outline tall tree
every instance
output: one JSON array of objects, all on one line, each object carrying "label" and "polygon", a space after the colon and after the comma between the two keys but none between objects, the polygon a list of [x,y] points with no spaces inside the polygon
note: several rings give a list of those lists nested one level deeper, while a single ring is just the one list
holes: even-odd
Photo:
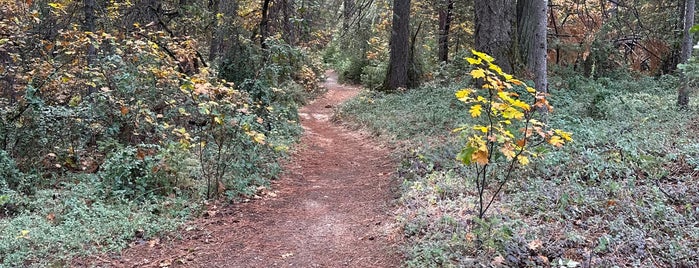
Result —
[{"label": "tall tree", "polygon": [[[681,63],[687,63],[688,59],[690,58],[693,47],[691,34],[690,29],[694,23],[695,11],[694,13],[695,5],[695,0],[686,0],[685,3],[683,38],[682,42],[681,55],[680,59]],[[687,77],[681,72],[681,81],[680,86],[678,92],[678,99],[677,104],[680,109],[687,109],[689,101],[689,87]]]},{"label": "tall tree", "polygon": [[[92,32],[96,32],[96,18],[95,14],[96,4],[95,0],[84,0],[84,20],[83,27],[85,31]],[[92,66],[97,55],[95,46],[94,46],[91,41],[88,45],[87,54],[86,60],[89,67],[93,67]],[[93,94],[96,90],[94,86],[88,85],[88,94]]]},{"label": "tall tree", "polygon": [[393,91],[399,88],[406,88],[408,84],[409,52],[409,34],[410,0],[393,0],[393,16],[391,38],[389,46],[390,51],[388,56],[390,56],[387,75],[383,85],[382,89],[386,91]]},{"label": "tall tree", "polygon": [[260,26],[259,24],[260,38],[260,45],[262,48],[266,48],[266,40],[269,34],[269,10],[270,0],[262,0],[261,17]]},{"label": "tall tree", "polygon": [[210,2],[210,9],[213,14],[221,14],[224,16],[216,16],[215,23],[216,27],[213,29],[211,39],[209,50],[209,62],[213,62],[219,59],[236,46],[238,42],[238,33],[236,29],[235,20],[237,13],[238,6],[236,1],[228,1],[216,0]]},{"label": "tall tree", "polygon": [[441,0],[441,5],[438,12],[439,29],[438,46],[438,55],[439,61],[448,62],[448,58],[449,46],[448,42],[449,40],[449,35],[452,18],[452,12],[454,5],[454,0]]},{"label": "tall tree", "polygon": [[355,4],[354,0],[343,0],[343,30],[345,34],[348,30],[349,30],[353,14],[354,14],[355,8]]},{"label": "tall tree", "polygon": [[536,89],[542,92],[547,92],[547,0],[519,0],[517,4],[517,32],[520,57],[525,64],[527,73],[533,76]]},{"label": "tall tree", "polygon": [[476,50],[486,53],[496,58],[497,63],[505,72],[512,72],[512,61],[512,22],[514,18],[513,0],[496,0],[484,1],[474,0],[475,22],[475,46]]}]

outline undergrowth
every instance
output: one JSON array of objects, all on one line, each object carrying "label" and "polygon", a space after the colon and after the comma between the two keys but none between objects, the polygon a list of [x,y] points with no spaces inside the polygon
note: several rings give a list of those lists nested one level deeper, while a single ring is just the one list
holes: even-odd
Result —
[{"label": "undergrowth", "polygon": [[[478,221],[476,204],[477,196],[473,182],[455,159],[461,144],[451,130],[471,120],[467,110],[456,101],[454,94],[460,85],[426,87],[397,94],[366,93],[342,107],[341,116],[357,125],[407,146],[399,172],[403,187],[398,221],[403,227],[406,243],[407,267],[467,267],[480,264],[488,266],[558,266],[577,267],[643,266],[692,267],[699,265],[699,197],[699,145],[695,133],[698,128],[696,111],[677,111],[675,107],[676,78],[671,76],[612,79],[607,78],[591,79],[568,73],[551,79],[551,95],[549,100],[556,110],[550,115],[549,122],[573,133],[575,142],[561,149],[548,151],[545,158],[517,172],[519,179],[506,187],[493,208],[487,221]],[[484,247],[477,247],[476,237],[486,237],[481,242]]]}]

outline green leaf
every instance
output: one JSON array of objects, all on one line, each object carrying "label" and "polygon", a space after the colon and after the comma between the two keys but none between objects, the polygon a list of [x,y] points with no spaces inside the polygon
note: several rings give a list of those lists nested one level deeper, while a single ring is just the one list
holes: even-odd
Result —
[{"label": "green leaf", "polygon": [[694,33],[699,32],[699,25],[695,25],[693,26],[689,29],[690,33]]},{"label": "green leaf", "polygon": [[457,156],[457,160],[459,160],[463,163],[467,165],[469,165],[472,163],[472,159],[473,153],[478,149],[474,147],[468,146],[461,150],[461,151]]}]

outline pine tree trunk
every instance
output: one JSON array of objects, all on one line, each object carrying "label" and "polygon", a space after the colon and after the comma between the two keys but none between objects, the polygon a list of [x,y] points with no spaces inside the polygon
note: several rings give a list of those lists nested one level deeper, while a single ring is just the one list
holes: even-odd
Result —
[{"label": "pine tree trunk", "polygon": [[[692,35],[689,31],[694,23],[695,11],[694,13],[695,5],[695,0],[686,0],[685,5],[684,24],[682,45],[680,59],[681,63],[687,63],[691,55],[693,47]],[[680,109],[687,109],[689,102],[689,81],[682,71],[680,75],[681,80],[680,85],[678,92],[678,99],[677,104]]]},{"label": "pine tree trunk", "polygon": [[512,31],[512,22],[514,18],[513,0],[474,0],[475,20],[475,46],[476,50],[487,53],[495,58],[498,65],[506,72],[512,72]]},{"label": "pine tree trunk", "polygon": [[520,55],[526,66],[526,72],[533,76],[536,89],[541,92],[547,92],[547,0],[520,0],[517,7],[518,27],[518,42]]},{"label": "pine tree trunk", "polygon": [[382,89],[386,91],[394,91],[400,88],[406,88],[408,84],[408,72],[409,50],[409,26],[410,0],[394,0],[391,40],[389,45],[390,51],[390,57],[387,75]]}]

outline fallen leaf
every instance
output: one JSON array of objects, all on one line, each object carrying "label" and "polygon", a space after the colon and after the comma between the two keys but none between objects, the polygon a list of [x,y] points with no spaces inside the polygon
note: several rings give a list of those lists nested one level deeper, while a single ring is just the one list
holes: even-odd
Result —
[{"label": "fallen leaf", "polygon": [[543,243],[540,239],[536,239],[528,243],[528,247],[529,249],[534,251],[541,247],[543,244]]}]

